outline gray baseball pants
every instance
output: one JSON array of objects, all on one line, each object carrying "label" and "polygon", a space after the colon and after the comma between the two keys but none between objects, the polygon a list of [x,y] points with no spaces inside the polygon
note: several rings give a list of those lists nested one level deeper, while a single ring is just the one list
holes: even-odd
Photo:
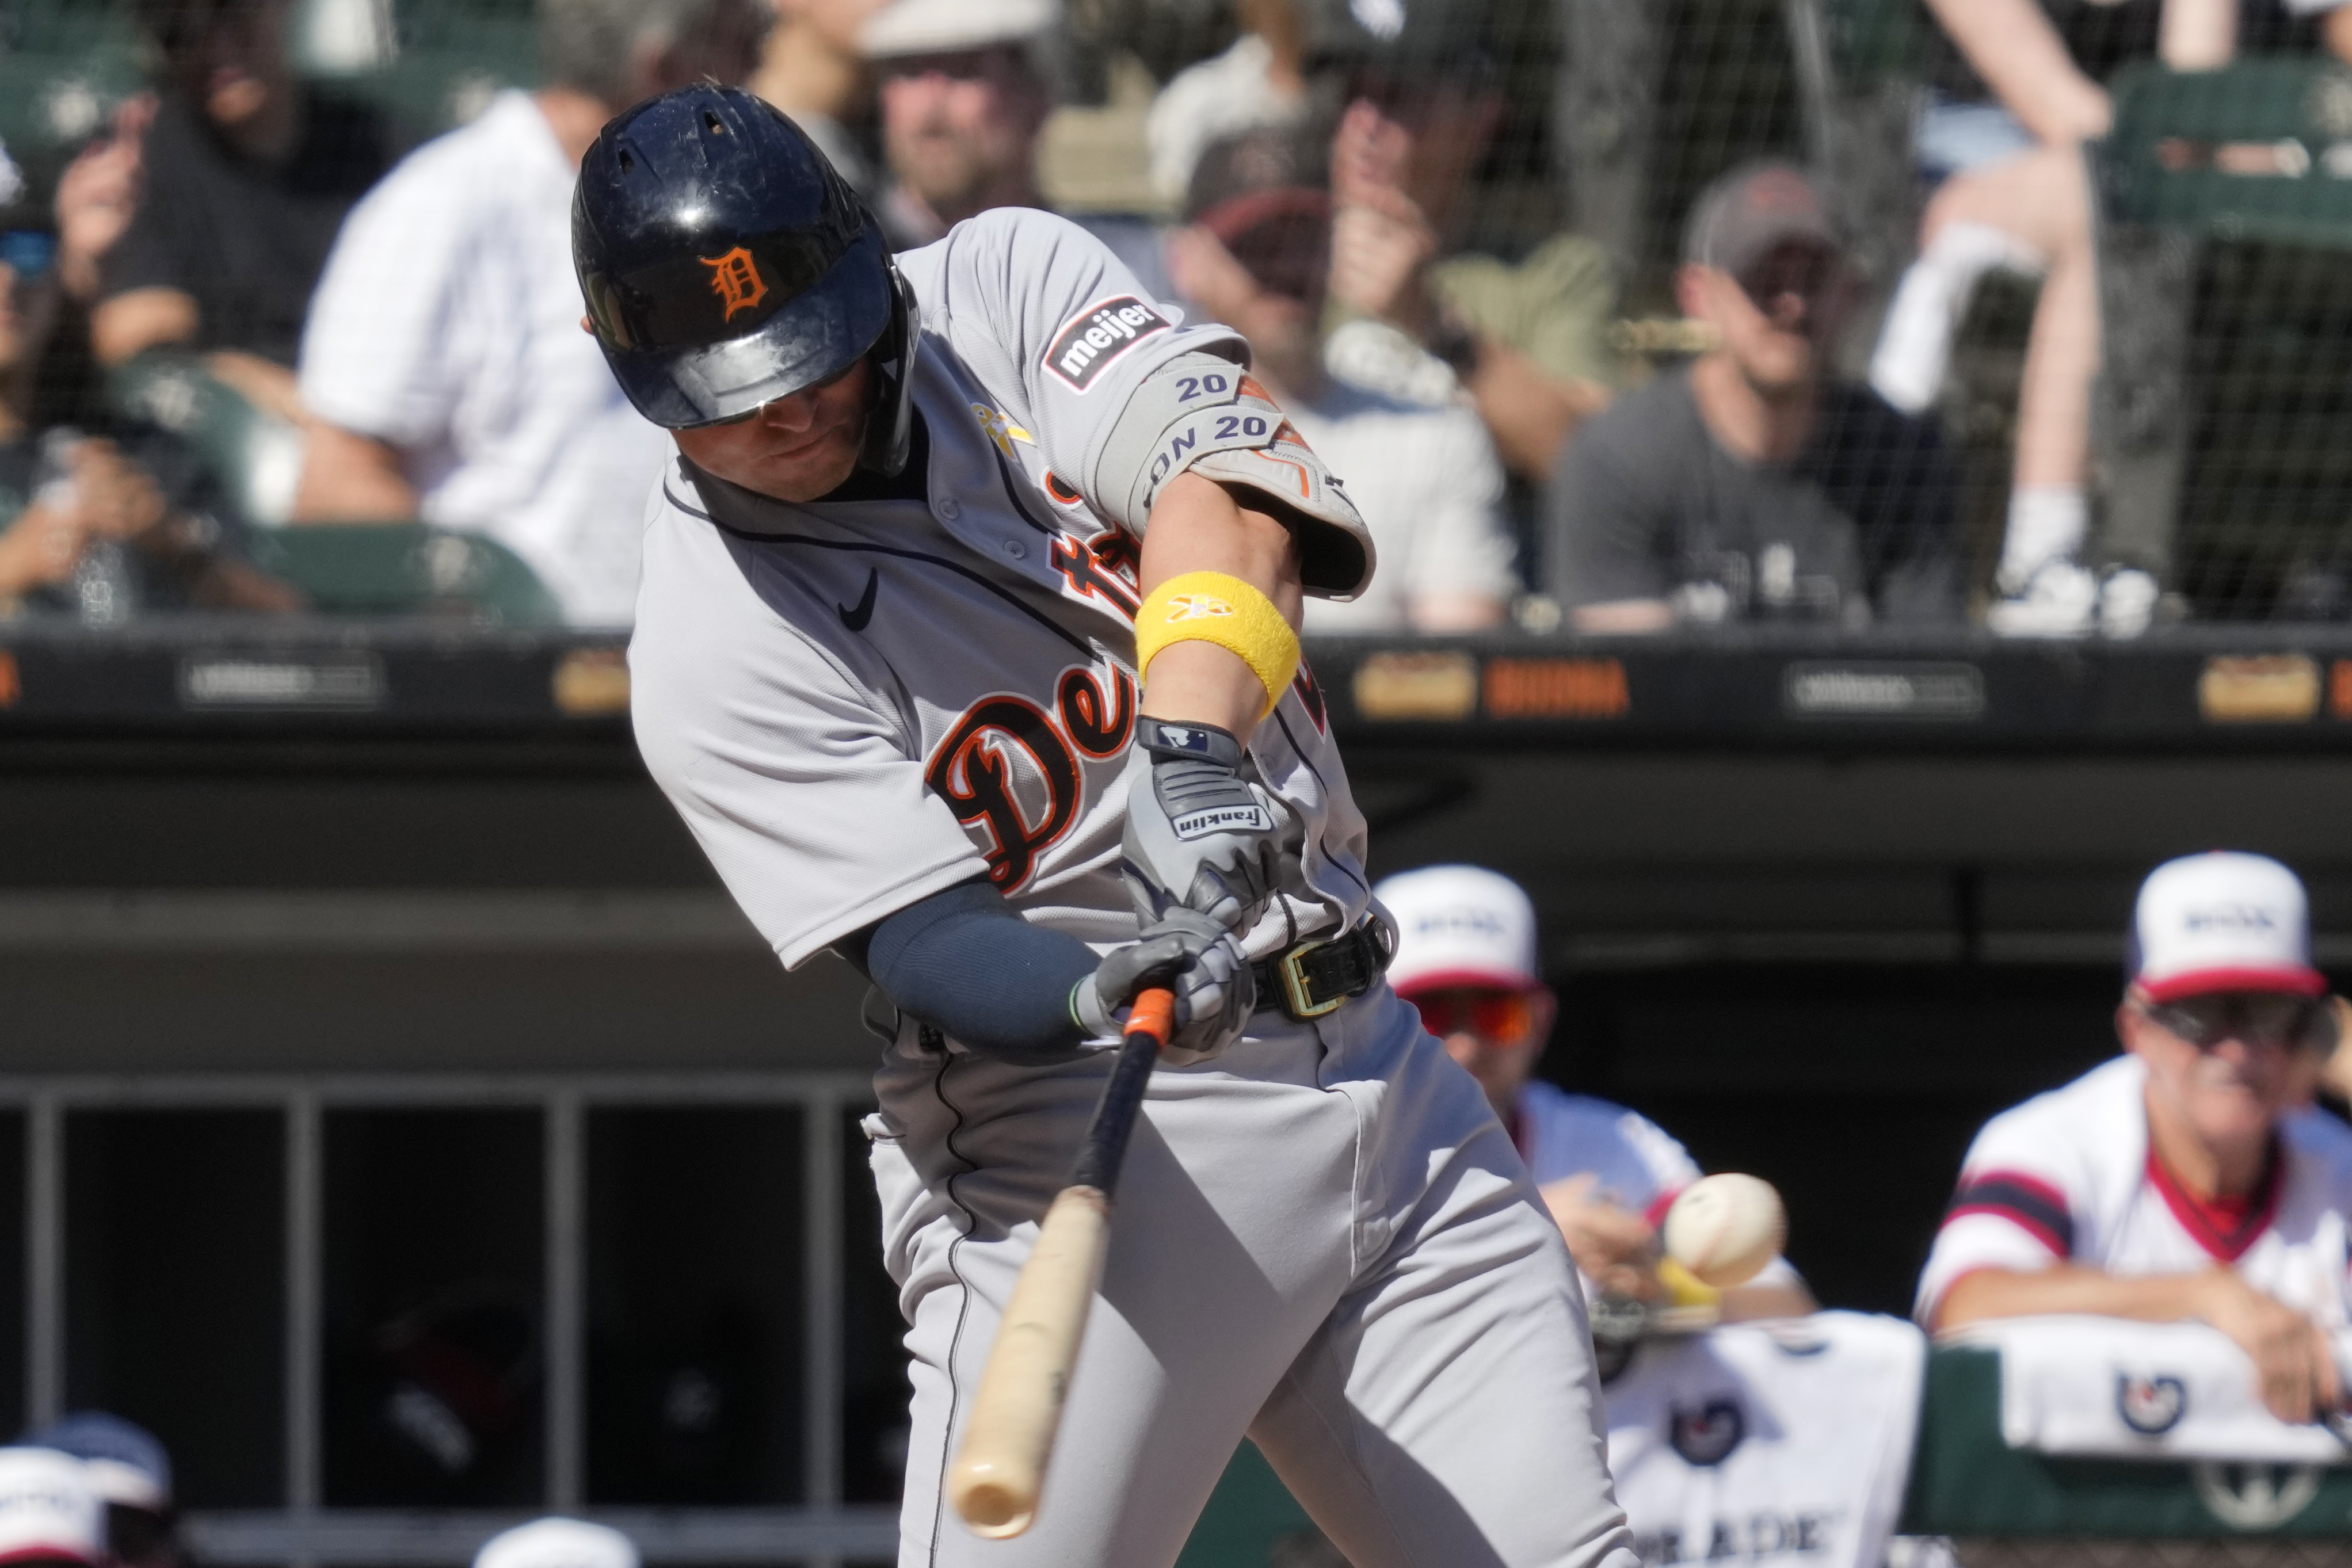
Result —
[{"label": "gray baseball pants", "polygon": [[991,1542],[969,1534],[944,1502],[942,1480],[998,1324],[1045,1208],[1066,1176],[1108,1071],[1108,1055],[1043,1071],[918,1047],[908,1030],[877,1078],[882,1110],[868,1120],[887,1261],[908,1323],[914,1391],[899,1563],[907,1568],[1168,1568],[1244,1433],[1356,1568],[1639,1568],[1606,1469],[1603,1422],[1580,1292],[1563,1244],[1480,1091],[1384,985],[1311,1024],[1261,1011],[1249,1035],[1211,1063],[1157,1072],[1124,1169],[1104,1281],[1086,1332],[1037,1521],[1023,1537]]}]

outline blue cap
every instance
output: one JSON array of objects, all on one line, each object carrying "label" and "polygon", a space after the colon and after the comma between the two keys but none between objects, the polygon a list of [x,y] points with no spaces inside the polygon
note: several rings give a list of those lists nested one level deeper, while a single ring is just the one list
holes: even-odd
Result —
[{"label": "blue cap", "polygon": [[59,1451],[83,1461],[91,1486],[107,1502],[163,1512],[172,1507],[172,1467],[166,1449],[153,1435],[133,1423],[110,1413],[91,1410],[68,1413],[44,1427],[27,1430],[16,1442]]}]

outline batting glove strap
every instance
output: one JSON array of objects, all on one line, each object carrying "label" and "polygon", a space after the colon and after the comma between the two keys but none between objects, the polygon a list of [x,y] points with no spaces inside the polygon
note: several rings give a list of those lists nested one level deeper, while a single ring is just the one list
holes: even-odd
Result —
[{"label": "batting glove strap", "polygon": [[1150,986],[1165,986],[1174,993],[1173,1030],[1160,1060],[1171,1065],[1186,1065],[1212,1058],[1240,1036],[1255,1006],[1255,977],[1235,938],[1213,920],[1191,911],[1178,910],[1143,931],[1137,941],[1107,954],[1093,975],[1078,981],[1071,998],[1073,1016],[1093,1040],[1114,1040],[1124,1031],[1123,1013],[1138,992]]},{"label": "batting glove strap", "polygon": [[1234,734],[1219,727],[1205,724],[1165,722],[1144,715],[1136,721],[1135,743],[1159,760],[1209,762],[1238,773],[1243,757],[1243,746]]}]

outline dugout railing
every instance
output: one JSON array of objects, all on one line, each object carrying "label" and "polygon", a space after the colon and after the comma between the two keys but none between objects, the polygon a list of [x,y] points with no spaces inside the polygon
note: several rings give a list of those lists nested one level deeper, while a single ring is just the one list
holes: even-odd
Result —
[{"label": "dugout railing", "polygon": [[[0,1172],[22,1246],[0,1254],[0,1279],[16,1287],[0,1319],[21,1334],[21,1408],[29,1423],[92,1405],[138,1412],[175,1437],[183,1487],[199,1498],[184,1526],[196,1560],[218,1564],[455,1564],[505,1525],[555,1511],[611,1521],[656,1563],[851,1564],[895,1558],[897,1510],[870,1479],[905,1401],[892,1328],[844,1319],[879,1307],[858,1117],[871,1102],[861,1074],[824,1073],[146,1075],[0,1078]],[[613,1427],[624,1420],[687,1443],[734,1442],[742,1460],[666,1479],[659,1461],[615,1476]],[[694,1200],[723,1209],[753,1265],[682,1263],[646,1225],[695,1232]],[[396,1342],[436,1294],[480,1297],[523,1331],[507,1367],[478,1306],[459,1306],[435,1345]],[[699,1292],[697,1309],[737,1318],[733,1336],[626,1327],[632,1305]],[[516,1407],[501,1427],[466,1375],[499,1370]],[[628,1145],[649,1134],[662,1169],[634,1168],[656,1190],[630,1192]],[[410,1280],[406,1300],[366,1300],[371,1281]],[[488,1469],[458,1466],[467,1441],[501,1449]],[[352,1255],[374,1244],[409,1254],[392,1260]],[[766,1176],[736,1188],[697,1177]]]}]

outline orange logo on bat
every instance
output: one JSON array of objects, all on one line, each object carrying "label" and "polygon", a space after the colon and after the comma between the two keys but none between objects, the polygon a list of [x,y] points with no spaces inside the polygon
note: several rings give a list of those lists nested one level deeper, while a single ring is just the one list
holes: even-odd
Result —
[{"label": "orange logo on bat", "polygon": [[740,310],[756,308],[769,291],[747,249],[740,245],[718,257],[701,258],[702,264],[712,269],[712,287],[725,304],[724,320],[730,320]]}]

